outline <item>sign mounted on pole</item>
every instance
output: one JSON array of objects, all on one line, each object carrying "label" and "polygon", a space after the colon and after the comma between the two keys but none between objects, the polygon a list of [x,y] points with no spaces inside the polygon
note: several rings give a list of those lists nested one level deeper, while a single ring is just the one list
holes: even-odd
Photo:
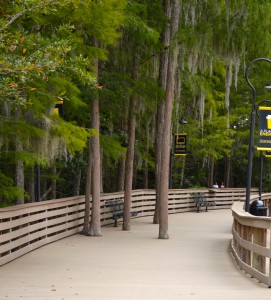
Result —
[{"label": "sign mounted on pole", "polygon": [[258,135],[258,139],[257,150],[264,151],[266,151],[271,150],[271,107],[259,107],[259,122]]},{"label": "sign mounted on pole", "polygon": [[186,154],[187,135],[186,133],[181,133],[183,134],[175,134],[175,140],[174,155],[182,156],[186,156],[187,152]]}]

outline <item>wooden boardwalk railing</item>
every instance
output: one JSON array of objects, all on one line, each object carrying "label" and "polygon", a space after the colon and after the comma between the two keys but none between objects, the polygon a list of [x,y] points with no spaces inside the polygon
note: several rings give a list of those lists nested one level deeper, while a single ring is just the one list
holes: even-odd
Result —
[{"label": "wooden boardwalk railing", "polygon": [[[82,230],[84,218],[85,196],[78,196],[69,198],[52,200],[9,207],[0,209],[0,266],[39,247],[71,235],[78,233]],[[211,206],[210,209],[221,209],[230,208],[234,202],[245,196],[245,189],[195,189],[191,190],[170,190],[169,195],[169,214],[192,211],[196,211],[192,193],[197,192],[203,193],[209,201],[214,201],[217,206]],[[153,215],[155,204],[155,190],[136,190],[132,192],[132,210],[139,212],[137,217]],[[114,223],[110,211],[105,205],[105,201],[111,199],[124,199],[123,191],[118,193],[104,194],[101,195],[101,222],[102,226]],[[256,193],[257,189],[252,189],[252,192]]]},{"label": "wooden boardwalk railing", "polygon": [[[231,246],[231,249],[236,261],[242,269],[255,278],[269,287],[271,287],[271,266],[270,262],[271,256],[271,217],[261,216],[254,216],[249,213],[244,211],[244,202],[235,202],[232,207],[232,212],[234,220],[232,232],[233,232],[233,238]],[[271,193],[262,195],[262,200],[266,201],[266,206],[270,205]],[[250,201],[258,199],[258,196],[252,196]],[[270,207],[269,208],[269,215],[270,213]]]}]

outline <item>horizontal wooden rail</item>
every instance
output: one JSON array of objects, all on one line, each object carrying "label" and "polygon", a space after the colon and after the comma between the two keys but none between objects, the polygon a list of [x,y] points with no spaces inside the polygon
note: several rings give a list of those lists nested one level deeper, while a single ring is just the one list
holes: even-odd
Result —
[{"label": "horizontal wooden rail", "polygon": [[[83,228],[85,200],[85,196],[78,196],[62,199],[57,199],[53,200],[14,206],[0,209],[0,266],[39,247],[63,238],[80,232]],[[212,189],[182,190],[169,190],[168,210],[170,214],[192,211],[196,211],[194,200],[191,194],[197,192],[204,193],[208,201],[214,201],[217,206],[211,206],[210,209],[219,209],[230,208],[234,201],[237,201],[245,195],[245,189]],[[138,217],[148,216],[153,215],[155,206],[156,195],[155,190],[134,190],[132,193],[132,211],[138,211]],[[114,223],[109,208],[105,206],[105,201],[112,199],[123,199],[124,195],[122,191],[117,193],[105,194],[101,194],[101,222],[102,226]],[[252,189],[252,192],[257,193],[257,189]]]},{"label": "horizontal wooden rail", "polygon": [[[231,245],[231,249],[236,261],[241,268],[242,269],[255,278],[269,287],[271,287],[271,267],[270,263],[271,255],[271,246],[270,242],[271,232],[271,217],[263,216],[256,216],[244,211],[244,202],[235,202],[232,207],[233,223],[232,233],[233,237]],[[271,198],[271,193],[267,194],[263,194],[262,199],[267,205]],[[258,196],[252,196],[251,201],[258,199]]]}]

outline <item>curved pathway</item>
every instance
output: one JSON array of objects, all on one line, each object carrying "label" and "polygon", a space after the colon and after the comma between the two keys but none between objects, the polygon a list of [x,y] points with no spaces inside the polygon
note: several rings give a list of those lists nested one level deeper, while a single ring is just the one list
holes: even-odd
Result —
[{"label": "curved pathway", "polygon": [[96,238],[77,235],[67,238],[43,247],[28,254],[10,263],[0,267],[0,300],[8,299],[13,300],[27,299],[36,300],[75,300],[79,299],[90,300],[164,300],[213,299],[217,300],[228,299],[235,299],[258,300],[271,298],[271,290],[252,279],[240,270],[233,261],[229,249],[231,234],[232,219],[230,210],[208,211],[210,212],[176,214],[169,217],[169,240],[157,240],[158,225],[152,225],[152,217],[140,218],[132,220],[132,229],[129,233],[121,231],[121,227],[103,227],[103,237]]}]

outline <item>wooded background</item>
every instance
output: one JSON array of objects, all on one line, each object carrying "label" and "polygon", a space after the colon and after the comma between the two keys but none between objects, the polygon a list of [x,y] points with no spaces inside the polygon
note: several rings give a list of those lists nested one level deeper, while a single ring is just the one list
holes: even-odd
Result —
[{"label": "wooded background", "polygon": [[[210,187],[215,182],[224,183],[226,187],[244,187],[246,183],[247,157],[252,98],[251,91],[245,82],[244,73],[248,63],[258,57],[271,58],[271,1],[201,0],[130,1],[120,0],[18,0],[10,1],[0,0],[0,96],[1,104],[0,127],[1,163],[0,178],[0,206],[4,206],[40,200],[60,198],[81,194],[91,195],[99,201],[99,193],[125,190],[127,200],[131,189],[145,188],[157,188],[157,201],[165,198],[168,189],[170,153],[175,133],[187,132],[187,156],[173,156],[172,188]],[[258,62],[250,71],[250,78],[257,91],[257,102],[271,99],[263,87],[270,79],[270,66],[264,62]],[[255,152],[253,175],[253,186],[257,186],[259,181],[259,153]],[[267,190],[270,183],[270,159],[264,158],[264,186]],[[61,107],[58,115],[53,111],[59,103]],[[125,211],[129,212],[129,201],[125,201]],[[188,124],[182,125],[180,120],[186,120]],[[36,192],[40,185],[40,197]]]}]

